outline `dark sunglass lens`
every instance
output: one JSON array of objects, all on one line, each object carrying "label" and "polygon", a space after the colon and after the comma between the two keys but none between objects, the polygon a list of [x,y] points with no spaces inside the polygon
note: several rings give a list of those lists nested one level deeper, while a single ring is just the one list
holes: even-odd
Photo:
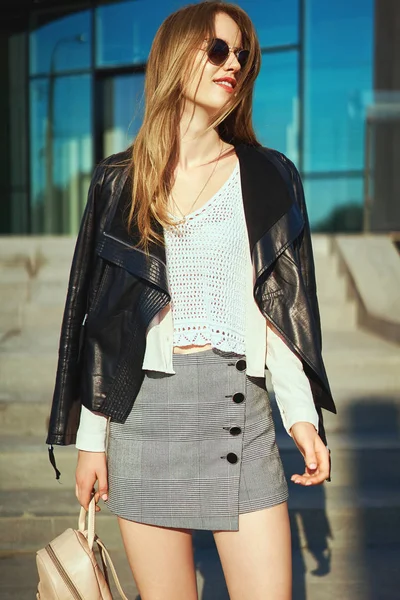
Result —
[{"label": "dark sunglass lens", "polygon": [[219,66],[223,64],[226,60],[229,54],[229,48],[225,41],[218,39],[214,39],[210,45],[208,52],[208,58],[214,65]]},{"label": "dark sunglass lens", "polygon": [[241,67],[245,67],[247,63],[249,56],[249,50],[242,50],[238,53],[237,58],[237,59]]}]

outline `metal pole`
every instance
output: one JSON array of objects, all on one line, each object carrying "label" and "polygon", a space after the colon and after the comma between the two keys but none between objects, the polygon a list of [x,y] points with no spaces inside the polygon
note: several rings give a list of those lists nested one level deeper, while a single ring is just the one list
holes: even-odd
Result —
[{"label": "metal pole", "polygon": [[55,45],[52,52],[50,62],[48,97],[48,104],[46,130],[45,154],[46,164],[46,188],[45,195],[44,218],[44,233],[54,233],[53,212],[53,144],[54,134],[53,130],[54,124],[54,98],[55,68],[55,59],[56,51],[62,41],[60,39]]},{"label": "metal pole", "polygon": [[305,114],[305,43],[306,21],[306,11],[305,0],[299,0],[299,36],[298,77],[299,109],[298,120],[298,149],[299,153],[298,168],[301,174],[303,174],[304,166],[304,136]]},{"label": "metal pole", "polygon": [[368,118],[366,120],[365,143],[365,159],[364,182],[364,200],[363,223],[363,229],[364,233],[370,232],[371,222],[371,184],[370,180],[371,174],[371,128],[372,124]]}]

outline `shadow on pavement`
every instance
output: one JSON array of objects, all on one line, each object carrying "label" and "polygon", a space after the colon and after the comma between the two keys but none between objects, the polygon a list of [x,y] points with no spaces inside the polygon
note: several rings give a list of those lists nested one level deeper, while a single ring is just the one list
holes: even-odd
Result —
[{"label": "shadow on pavement", "polygon": [[359,537],[358,541],[359,568],[367,585],[365,600],[391,600],[400,597],[400,570],[389,558],[394,552],[400,557],[400,421],[400,398],[381,398],[372,396],[367,398],[359,398],[352,402],[348,412],[350,430],[356,433],[362,429],[363,438],[368,442],[353,453],[353,462],[350,466],[355,489],[358,490],[360,499],[358,521]]}]

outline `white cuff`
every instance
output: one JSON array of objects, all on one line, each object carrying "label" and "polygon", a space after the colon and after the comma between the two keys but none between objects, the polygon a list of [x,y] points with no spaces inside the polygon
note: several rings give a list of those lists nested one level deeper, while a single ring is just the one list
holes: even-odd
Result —
[{"label": "white cuff", "polygon": [[319,423],[318,414],[316,410],[309,380],[305,373],[300,359],[272,329],[267,327],[267,349],[266,364],[270,372],[276,400],[281,416],[284,427],[289,435],[291,427],[297,422],[312,422],[317,432]]},{"label": "white cuff", "polygon": [[106,446],[106,437],[108,417],[104,415],[94,413],[82,405],[81,410],[80,421],[75,445],[77,449],[82,450],[96,452],[105,452]]}]

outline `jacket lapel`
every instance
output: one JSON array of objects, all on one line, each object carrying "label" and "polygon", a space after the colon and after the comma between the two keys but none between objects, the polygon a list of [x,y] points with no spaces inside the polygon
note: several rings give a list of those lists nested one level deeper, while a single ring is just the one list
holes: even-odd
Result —
[{"label": "jacket lapel", "polygon": [[[127,220],[131,198],[131,178],[128,177],[121,191],[113,201],[115,207],[102,235],[97,248],[97,252],[101,257],[122,267],[132,274],[145,280],[158,287],[169,295],[167,280],[165,246],[158,244],[150,244],[149,254],[136,247],[139,240],[138,230],[133,226],[128,233]],[[154,219],[153,226],[157,233],[163,236],[162,226]]]},{"label": "jacket lapel", "polygon": [[304,221],[297,203],[291,191],[292,187],[286,170],[275,156],[274,152],[263,148],[239,144],[235,149],[239,159],[244,209],[254,272],[255,280],[259,279],[262,275],[285,249],[301,232],[304,226]]}]

